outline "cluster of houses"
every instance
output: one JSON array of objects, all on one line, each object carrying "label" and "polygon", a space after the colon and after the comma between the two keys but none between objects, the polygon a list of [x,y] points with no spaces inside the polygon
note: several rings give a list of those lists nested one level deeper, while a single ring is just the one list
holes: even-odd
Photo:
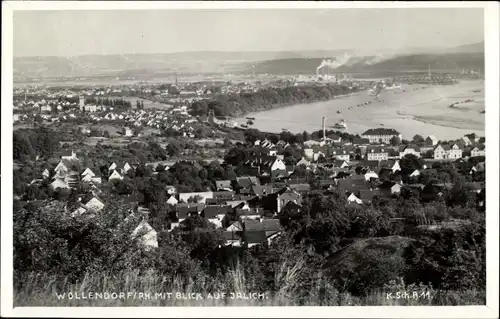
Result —
[{"label": "cluster of houses", "polygon": [[[268,244],[282,232],[277,215],[285,209],[300,211],[303,196],[311,191],[311,185],[305,178],[296,176],[296,166],[303,166],[316,177],[318,187],[326,192],[337,190],[344,194],[347,202],[354,205],[370,205],[375,197],[392,196],[398,194],[404,185],[418,193],[420,197],[430,200],[436,199],[443,195],[444,190],[453,187],[450,183],[424,185],[417,183],[422,172],[437,173],[428,162],[420,169],[402,169],[399,160],[409,154],[421,157],[424,152],[432,151],[434,160],[462,159],[464,146],[470,149],[471,156],[484,156],[484,145],[477,136],[468,135],[452,145],[440,143],[434,136],[427,137],[422,146],[412,145],[394,146],[383,144],[400,134],[393,130],[368,130],[361,138],[348,143],[334,134],[319,141],[310,140],[302,144],[302,159],[293,165],[286,165],[283,153],[289,147],[298,148],[280,140],[275,144],[267,139],[254,141],[253,146],[261,151],[250,155],[241,166],[241,171],[245,176],[229,180],[219,180],[215,182],[216,189],[207,192],[187,193],[178,193],[174,186],[165,186],[168,197],[164,205],[174,205],[177,219],[160,231],[170,231],[183,225],[189,216],[202,216],[212,223],[218,231],[222,232],[227,244],[232,246]],[[115,162],[108,165],[106,176],[101,176],[101,172],[82,166],[74,151],[62,155],[52,173],[47,169],[42,172],[42,178],[51,180],[50,185],[55,189],[74,189],[79,182],[85,182],[97,188],[100,183],[123,179],[129,171],[136,168],[135,164]],[[141,233],[142,243],[148,247],[157,247],[156,232],[145,217],[140,223],[135,234]],[[99,212],[106,204],[96,196],[70,212],[74,217],[90,212]],[[484,183],[470,183],[471,197],[484,193]],[[470,175],[484,170],[484,161],[471,168]],[[147,216],[147,209],[140,208],[141,215]],[[136,115],[147,114],[136,109]],[[166,168],[176,163],[172,162]]]},{"label": "cluster of houses", "polygon": [[[465,151],[470,152],[470,157],[485,156],[485,147],[484,143],[480,143],[480,137],[473,134],[469,134],[454,142],[448,143],[440,143],[433,135],[429,136],[419,145],[413,144],[393,146],[390,141],[395,137],[401,138],[401,134],[394,130],[390,129],[371,129],[362,134],[361,138],[355,139],[352,142],[344,141],[338,136],[334,134],[327,136],[320,141],[310,140],[303,143],[303,152],[305,160],[316,162],[321,158],[341,160],[348,162],[353,159],[358,160],[365,159],[369,161],[384,161],[394,159],[400,159],[408,155],[413,155],[419,158],[427,158],[437,160],[456,160],[464,157]],[[280,145],[274,145],[279,148],[285,142],[279,141]]]}]

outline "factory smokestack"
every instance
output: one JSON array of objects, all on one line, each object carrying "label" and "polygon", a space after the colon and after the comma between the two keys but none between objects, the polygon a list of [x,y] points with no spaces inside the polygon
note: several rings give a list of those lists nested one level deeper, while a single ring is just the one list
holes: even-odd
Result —
[{"label": "factory smokestack", "polygon": [[325,121],[325,117],[322,117],[322,123],[323,137],[323,141],[326,141],[326,134]]}]

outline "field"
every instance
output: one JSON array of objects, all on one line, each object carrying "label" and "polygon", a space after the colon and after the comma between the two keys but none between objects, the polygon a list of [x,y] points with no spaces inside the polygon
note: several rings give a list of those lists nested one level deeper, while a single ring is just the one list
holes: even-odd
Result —
[{"label": "field", "polygon": [[[403,85],[403,89],[385,90],[376,99],[366,92],[362,92],[341,97],[328,101],[294,106],[249,114],[235,120],[239,125],[246,122],[245,117],[255,117],[253,127],[262,131],[279,132],[284,128],[296,133],[321,129],[321,117],[325,116],[327,120],[327,129],[343,118],[348,126],[348,132],[352,134],[360,134],[369,128],[384,127],[393,128],[402,133],[404,139],[412,138],[415,134],[428,135],[433,134],[439,139],[455,139],[472,132],[484,136],[485,128],[485,118],[482,112],[485,108],[484,89],[484,83],[477,81],[463,81],[457,85],[427,87],[420,85]],[[448,107],[453,103],[462,102],[473,99],[472,102],[456,104],[453,108]],[[471,92],[475,90],[480,92]]]}]

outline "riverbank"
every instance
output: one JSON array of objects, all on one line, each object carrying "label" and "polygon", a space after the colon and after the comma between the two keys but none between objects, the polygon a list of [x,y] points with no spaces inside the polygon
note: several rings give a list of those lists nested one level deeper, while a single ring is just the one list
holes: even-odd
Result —
[{"label": "riverbank", "polygon": [[[327,117],[327,128],[341,120],[345,120],[348,126],[347,132],[353,134],[360,134],[370,128],[383,127],[396,129],[407,139],[411,139],[415,134],[426,135],[434,135],[439,139],[454,139],[473,132],[484,137],[485,131],[485,118],[482,112],[485,108],[484,85],[481,81],[464,81],[454,85],[438,86],[405,85],[401,90],[385,90],[376,99],[365,91],[350,94],[327,101],[294,105],[290,107],[250,113],[244,116],[256,118],[252,127],[262,131],[279,132],[286,129],[294,133],[319,130],[321,126],[321,117]],[[474,100],[474,103],[467,104],[466,108],[457,109],[449,108],[449,104],[468,99]],[[244,117],[234,119],[239,124],[247,123]]]}]

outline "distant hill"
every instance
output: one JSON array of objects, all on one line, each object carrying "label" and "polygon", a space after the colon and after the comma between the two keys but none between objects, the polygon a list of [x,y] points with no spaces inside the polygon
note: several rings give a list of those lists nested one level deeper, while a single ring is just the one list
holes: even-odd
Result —
[{"label": "distant hill", "polygon": [[484,58],[481,54],[484,50],[484,42],[451,48],[433,50],[424,48],[408,48],[406,52],[390,50],[384,50],[380,52],[368,52],[360,50],[316,50],[269,52],[265,51],[239,52],[202,51],[159,54],[90,55],[71,57],[14,57],[14,79],[53,77],[78,77],[101,76],[133,77],[139,74],[152,75],[170,73],[223,73],[243,71],[248,72],[280,74],[314,74],[322,59],[334,59],[340,57],[349,56],[348,63],[335,69],[339,72],[367,72],[385,70],[416,69],[420,70],[427,69],[429,62],[437,67],[442,65],[446,67],[481,68],[484,64]]},{"label": "distant hill", "polygon": [[[442,70],[452,72],[458,71],[463,68],[468,69],[472,68],[477,69],[484,70],[484,53],[448,53],[446,54],[423,54],[405,55],[385,58],[380,56],[356,57],[350,58],[348,62],[341,66],[332,69],[331,72],[367,73],[376,72],[404,72],[427,71],[430,64],[431,69],[436,70]],[[256,73],[282,74],[316,74],[316,69],[321,63],[323,59],[285,59],[266,61],[257,64],[254,68]]]},{"label": "distant hill", "polygon": [[455,47],[451,49],[445,50],[449,52],[451,52],[449,51],[456,53],[484,53],[485,51],[485,42],[483,41],[481,42],[472,44],[468,44]]}]

